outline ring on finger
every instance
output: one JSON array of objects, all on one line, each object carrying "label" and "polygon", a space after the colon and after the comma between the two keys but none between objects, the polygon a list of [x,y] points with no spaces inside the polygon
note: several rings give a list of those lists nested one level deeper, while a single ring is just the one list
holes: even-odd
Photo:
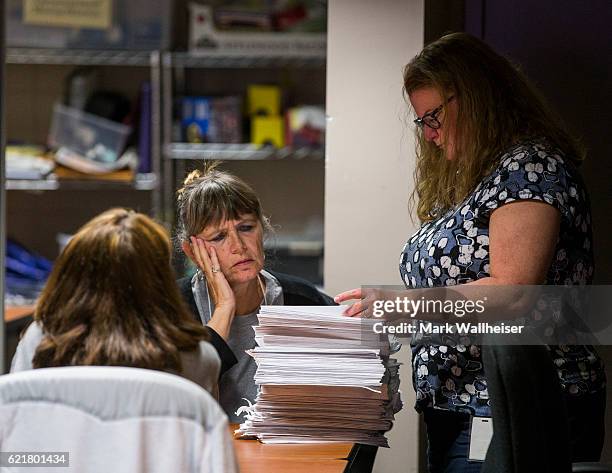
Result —
[{"label": "ring on finger", "polygon": [[218,267],[212,267],[211,270],[212,273],[216,273],[220,272],[220,268]]}]

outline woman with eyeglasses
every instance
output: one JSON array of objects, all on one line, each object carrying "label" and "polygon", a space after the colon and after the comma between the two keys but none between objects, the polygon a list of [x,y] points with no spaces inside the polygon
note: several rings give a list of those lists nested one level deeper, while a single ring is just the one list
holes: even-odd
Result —
[{"label": "woman with eyeglasses", "polygon": [[[398,270],[407,289],[454,286],[463,284],[501,286],[520,285],[584,285],[593,283],[593,256],[589,195],[577,170],[585,154],[543,102],[543,98],[519,70],[483,42],[465,33],[453,33],[428,44],[404,69],[404,90],[416,115],[417,151],[415,198],[419,199],[416,208],[422,226],[409,238],[402,251]],[[427,428],[429,472],[479,472],[483,463],[469,461],[470,426],[474,416],[491,417],[491,410],[479,346],[430,345],[417,342],[412,344],[416,409],[423,413]],[[549,346],[551,361],[555,365],[569,412],[572,461],[598,461],[604,439],[605,376],[601,359],[592,346]],[[362,298],[362,291],[357,289],[337,295],[336,302]],[[359,301],[347,309],[347,315],[359,315],[366,305]]]}]

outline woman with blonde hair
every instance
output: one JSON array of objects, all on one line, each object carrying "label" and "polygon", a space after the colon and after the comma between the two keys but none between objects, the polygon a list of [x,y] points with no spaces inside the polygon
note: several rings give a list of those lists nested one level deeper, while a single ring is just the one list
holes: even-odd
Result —
[{"label": "woman with blonde hair", "polygon": [[258,324],[257,313],[260,305],[330,305],[334,302],[308,282],[296,277],[263,269],[265,260],[263,242],[264,232],[270,228],[257,195],[248,184],[236,176],[220,170],[213,163],[202,172],[196,170],[187,177],[182,188],[178,192],[178,231],[176,239],[185,253],[199,268],[195,275],[179,280],[181,292],[191,308],[194,318],[209,328],[211,334],[226,341],[235,357],[232,361],[225,351],[224,368],[219,384],[219,401],[232,422],[242,421],[236,411],[246,404],[245,398],[254,403],[257,392],[254,378],[257,364],[245,351],[255,347],[253,326]]},{"label": "woman with blonde hair", "polygon": [[127,209],[115,208],[102,213],[84,225],[71,239],[58,258],[36,306],[34,320],[19,343],[10,371],[49,367],[83,365],[122,366],[159,370],[178,374],[195,382],[216,395],[221,362],[215,349],[209,342],[209,332],[193,321],[180,295],[171,265],[171,242],[164,228],[145,215]]},{"label": "woman with blonde hair", "polygon": [[[404,90],[416,115],[417,151],[415,191],[420,229],[408,239],[401,253],[399,271],[405,286],[418,295],[420,289],[452,286],[573,285],[592,284],[593,254],[589,195],[577,169],[585,154],[546,106],[539,93],[516,67],[480,40],[464,33],[453,33],[429,44],[409,62],[404,71]],[[491,416],[487,382],[478,345],[436,345],[420,342],[413,343],[413,382],[416,392],[416,409],[423,413],[427,427],[429,472],[480,472],[482,463],[468,461],[472,418]],[[604,439],[605,376],[602,362],[592,346],[549,346],[551,361],[557,369],[569,416],[572,461],[598,461]],[[359,288],[336,296],[336,302],[362,298],[363,292]],[[362,300],[347,308],[347,315],[358,315],[365,309]]]}]

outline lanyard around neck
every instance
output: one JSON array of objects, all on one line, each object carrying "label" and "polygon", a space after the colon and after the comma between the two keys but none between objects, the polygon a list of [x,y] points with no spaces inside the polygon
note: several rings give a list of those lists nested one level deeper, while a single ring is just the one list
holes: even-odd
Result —
[{"label": "lanyard around neck", "polygon": [[[258,275],[257,278],[258,283],[261,293],[263,297],[263,305],[268,305],[267,300],[265,287],[262,281],[262,279],[261,275]],[[206,295],[207,293],[207,298],[209,313],[211,319],[213,314],[212,307],[210,296],[210,292],[207,285]]]}]

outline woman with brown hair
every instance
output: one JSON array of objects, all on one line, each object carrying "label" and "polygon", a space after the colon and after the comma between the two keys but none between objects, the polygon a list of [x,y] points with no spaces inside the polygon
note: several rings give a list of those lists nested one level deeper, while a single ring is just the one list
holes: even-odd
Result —
[{"label": "woman with brown hair", "polygon": [[[461,285],[486,286],[541,285],[591,285],[594,266],[589,195],[577,169],[585,154],[546,106],[539,93],[516,67],[480,40],[464,33],[453,33],[429,44],[407,64],[404,73],[404,90],[416,115],[417,153],[414,196],[418,199],[417,214],[422,226],[405,244],[400,257],[400,275],[410,294],[420,296],[426,289]],[[413,342],[413,382],[416,392],[416,409],[423,413],[427,428],[429,472],[479,472],[483,463],[469,461],[469,445],[473,417],[491,417],[491,409],[480,349],[477,345],[436,345],[422,342]],[[557,370],[569,416],[572,461],[598,461],[604,438],[605,378],[602,362],[592,346],[548,346],[552,362]],[[364,292],[357,289],[337,295],[336,302],[362,298]],[[363,300],[347,308],[347,315],[358,315],[365,309]]]},{"label": "woman with brown hair", "polygon": [[187,177],[182,188],[178,192],[178,233],[176,239],[185,253],[199,268],[195,275],[179,281],[181,292],[191,308],[194,318],[209,328],[211,332],[225,340],[235,355],[234,364],[223,373],[219,382],[219,401],[232,422],[242,421],[236,412],[247,400],[254,402],[257,392],[254,377],[257,364],[245,351],[256,347],[252,326],[258,324],[257,313],[260,305],[330,305],[334,302],[307,281],[284,274],[265,270],[263,240],[265,230],[270,228],[257,195],[249,185],[234,175],[218,170],[214,163],[202,172],[196,170]]},{"label": "woman with brown hair", "polygon": [[19,343],[12,365],[12,372],[35,368],[81,365],[124,366],[160,370],[182,375],[216,395],[221,360],[209,342],[209,332],[192,320],[178,290],[171,264],[171,242],[164,228],[145,215],[119,208],[106,211],[85,224],[72,238],[57,260],[36,306],[34,320]]}]

